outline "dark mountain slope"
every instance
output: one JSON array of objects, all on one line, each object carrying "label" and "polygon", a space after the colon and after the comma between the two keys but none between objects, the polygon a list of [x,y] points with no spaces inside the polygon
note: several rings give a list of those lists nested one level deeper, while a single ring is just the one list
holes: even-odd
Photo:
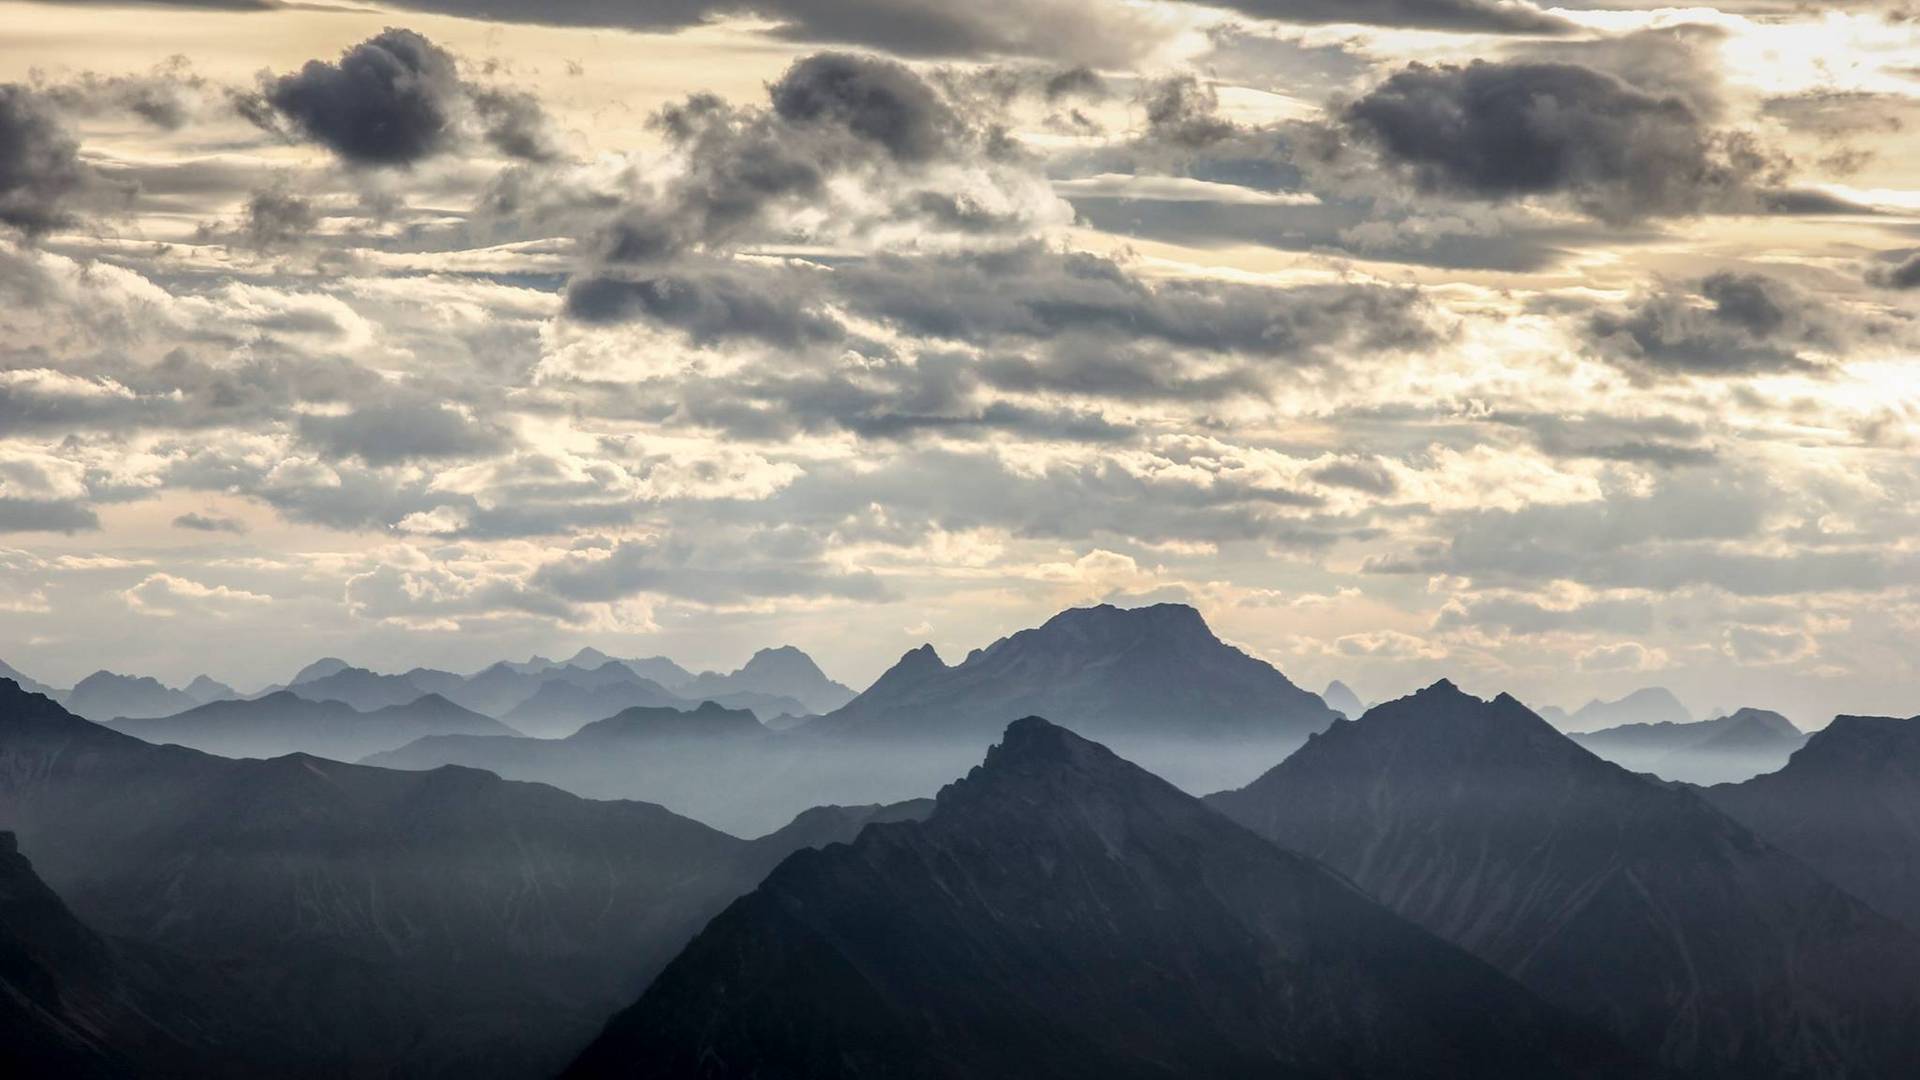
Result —
[{"label": "dark mountain slope", "polygon": [[1676,1069],[1729,1077],[1897,1076],[1920,1061],[1920,940],[1709,806],[1693,792],[1626,771],[1580,748],[1508,696],[1484,703],[1443,683],[1335,726],[1247,788],[1214,796],[1210,803],[1273,841],[1325,860],[1394,910],[1477,953],[1552,1001],[1597,1020]]},{"label": "dark mountain slope", "polygon": [[253,1041],[282,1054],[258,1075],[548,1075],[562,1065],[710,916],[756,881],[770,861],[769,851],[643,802],[589,802],[544,785],[513,783],[467,768],[402,773],[294,755],[264,761],[223,759],[180,747],[155,746],[71,716],[47,699],[0,681],[0,828],[14,828],[46,878],[81,918],[102,931],[180,952],[229,972],[241,989],[230,1012]]},{"label": "dark mountain slope", "polygon": [[1800,857],[1829,878],[1886,913],[1920,930],[1920,719],[1841,716],[1810,738],[1779,772],[1705,789],[1705,798],[1771,842]]},{"label": "dark mountain slope", "polygon": [[1291,1076],[1451,1077],[1603,1075],[1627,1067],[1612,1048],[1477,961],[1384,911],[1318,864],[1269,845],[1173,787],[1065,730],[1033,718],[1014,723],[983,765],[943,791],[927,821],[868,826],[853,843],[790,857],[760,887],[724,912],[582,1056],[571,1077],[1032,1077],[1078,1078]]},{"label": "dark mountain slope", "polygon": [[433,734],[516,735],[514,729],[488,717],[463,709],[438,695],[428,694],[404,704],[363,713],[340,701],[311,701],[286,690],[257,699],[214,702],[170,717],[119,721],[110,726],[151,743],[171,743],[232,757],[272,757],[298,752],[350,762]]}]

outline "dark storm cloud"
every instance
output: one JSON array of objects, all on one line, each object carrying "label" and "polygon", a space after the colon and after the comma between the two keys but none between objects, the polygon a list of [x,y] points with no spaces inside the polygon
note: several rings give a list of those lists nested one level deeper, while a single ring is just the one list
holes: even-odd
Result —
[{"label": "dark storm cloud", "polygon": [[360,405],[341,415],[302,414],[296,418],[296,428],[302,440],[335,457],[355,457],[375,465],[422,458],[452,458],[497,453],[511,444],[505,432],[444,404],[424,401],[390,401]]},{"label": "dark storm cloud", "polygon": [[1524,3],[1495,0],[1204,0],[1211,6],[1223,6],[1260,18],[1299,24],[1352,24],[1476,33],[1541,35],[1572,33],[1576,25]]},{"label": "dark storm cloud", "polygon": [[962,127],[958,119],[929,85],[901,64],[877,58],[838,53],[820,53],[797,61],[770,90],[773,111],[787,123],[802,127],[827,123],[878,145],[897,161],[921,163],[943,155]]},{"label": "dark storm cloud", "polygon": [[190,512],[175,516],[171,523],[176,527],[193,531],[212,533],[245,534],[248,530],[245,523],[237,519],[218,515]]},{"label": "dark storm cloud", "polygon": [[71,206],[88,184],[88,175],[78,156],[78,144],[62,127],[44,100],[32,91],[18,84],[0,84],[0,223],[35,235],[71,221]]},{"label": "dark storm cloud", "polygon": [[[348,164],[363,166],[408,166],[459,145],[470,120],[496,149],[510,157],[543,161],[556,155],[542,110],[531,97],[518,93],[480,88],[461,79],[454,55],[410,29],[389,28],[344,52],[337,62],[309,61],[299,72],[264,80],[260,101],[301,135],[326,146]],[[269,119],[254,110],[256,120]]]},{"label": "dark storm cloud", "polygon": [[1805,352],[1835,353],[1890,332],[1890,327],[1839,312],[1797,286],[1758,274],[1720,272],[1696,282],[1690,294],[1667,288],[1650,291],[1626,309],[1597,313],[1588,320],[1587,331],[1607,356],[1638,368],[1662,373],[1719,376],[1813,369],[1818,365]]},{"label": "dark storm cloud", "polygon": [[407,165],[445,149],[453,139],[455,99],[460,95],[460,84],[453,56],[411,30],[390,28],[345,52],[337,63],[310,60],[298,73],[271,79],[263,89],[266,100],[304,134],[328,147],[350,163],[366,165]]},{"label": "dark storm cloud", "polygon": [[1683,97],[1648,93],[1602,72],[1572,63],[1472,63],[1465,66],[1410,64],[1346,107],[1342,119],[1425,191],[1491,199],[1563,194],[1588,213],[1609,221],[1727,208],[1749,201],[1749,192],[1779,166],[1742,137],[1712,131]]}]

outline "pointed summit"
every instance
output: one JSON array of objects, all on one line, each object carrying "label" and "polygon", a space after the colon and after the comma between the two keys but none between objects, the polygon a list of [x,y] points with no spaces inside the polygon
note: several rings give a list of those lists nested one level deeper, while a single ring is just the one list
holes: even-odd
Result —
[{"label": "pointed summit", "polygon": [[942,791],[928,819],[868,825],[854,841],[788,857],[759,887],[720,915],[585,1052],[568,1076],[701,1076],[704,1063],[725,1062],[727,1075],[820,1078],[854,1076],[1046,1076],[1140,1080],[1178,1076],[1594,1076],[1637,1071],[1618,1049],[1470,958],[1384,911],[1322,866],[1266,843],[1110,750],[1035,716],[1012,722],[984,763]]},{"label": "pointed summit", "polygon": [[828,678],[809,655],[792,645],[758,650],[740,669],[728,674],[705,672],[676,689],[677,693],[694,700],[726,697],[745,693],[790,698],[814,714],[829,712],[844,705],[856,696],[853,690]]},{"label": "pointed summit", "polygon": [[1625,771],[1580,747],[1507,695],[1481,702],[1444,681],[1331,728],[1246,788],[1209,797],[1213,806],[1282,846],[1324,859],[1392,909],[1477,954],[1553,1002],[1608,1024],[1628,1045],[1659,1049],[1663,1064],[1683,1074],[1734,1076],[1827,1075],[1829,1061],[1844,1060],[1862,1075],[1901,1071],[1915,1049],[1908,1028],[1920,1021],[1920,939],[1852,898],[1685,790]]},{"label": "pointed summit", "polygon": [[1358,719],[1365,711],[1365,706],[1352,689],[1339,680],[1333,680],[1321,694],[1328,707],[1340,713],[1348,719]]}]

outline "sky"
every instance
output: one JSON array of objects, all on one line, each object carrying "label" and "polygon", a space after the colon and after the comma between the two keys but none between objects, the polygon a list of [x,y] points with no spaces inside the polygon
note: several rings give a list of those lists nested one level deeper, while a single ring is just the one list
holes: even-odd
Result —
[{"label": "sky", "polygon": [[258,686],[326,653],[387,671],[597,648],[730,669],[758,647],[791,642],[858,687],[925,640],[950,659],[1074,604],[1192,602],[1221,634],[1314,690],[1339,677],[1371,700],[1448,676],[1470,690],[1563,705],[1665,684],[1697,711],[1760,704],[1815,724],[1838,712],[1920,712],[1920,139],[1920,22],[1893,4],[1539,7],[1517,0],[978,0],[524,0],[0,2],[0,659],[63,686],[97,668]]}]

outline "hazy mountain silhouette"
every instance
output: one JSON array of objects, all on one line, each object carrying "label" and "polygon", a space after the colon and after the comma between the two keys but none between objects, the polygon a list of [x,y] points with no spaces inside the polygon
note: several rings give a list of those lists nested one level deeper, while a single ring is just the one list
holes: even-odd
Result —
[{"label": "hazy mountain silhouette", "polygon": [[1737,783],[1704,789],[1707,799],[1771,842],[1800,857],[1835,882],[1887,913],[1920,930],[1920,720],[1840,715],[1826,728],[1814,733],[1781,770]]},{"label": "hazy mountain silhouette", "polygon": [[1399,913],[1485,958],[1550,1000],[1597,1021],[1682,1072],[1730,1077],[1892,1076],[1920,1060],[1920,939],[1708,805],[1696,792],[1628,772],[1580,747],[1508,696],[1482,702],[1443,682],[1333,727],[1247,788],[1210,797],[1212,805],[1278,843],[1321,858]]},{"label": "hazy mountain silhouette", "polygon": [[[724,748],[689,743],[584,749],[531,740],[438,738],[368,758],[369,763],[406,769],[459,763],[560,786],[588,797],[642,797],[732,832],[750,834],[770,830],[810,806],[826,803],[887,803],[927,796],[974,764],[1009,721],[1047,709],[1110,733],[1111,740],[1165,778],[1196,791],[1246,781],[1334,716],[1318,697],[1295,686],[1271,666],[1217,640],[1194,609],[1176,604],[1129,610],[1104,606],[1062,612],[1042,627],[1014,634],[949,668],[928,645],[912,650],[846,707],[765,738],[731,740]],[[717,703],[750,708],[763,722],[782,713],[730,694]],[[535,720],[513,713],[515,726],[535,727]]]},{"label": "hazy mountain silhouette", "polygon": [[1629,724],[1688,723],[1694,718],[1670,691],[1661,687],[1651,687],[1638,690],[1614,701],[1592,700],[1557,723],[1564,731],[1587,732]]},{"label": "hazy mountain silhouette", "polygon": [[280,691],[262,698],[214,702],[170,717],[116,721],[110,726],[151,743],[171,743],[232,757],[271,757],[300,752],[349,762],[432,735],[460,734],[512,736],[519,733],[504,723],[460,707],[435,693],[418,697],[404,704],[363,712],[337,700],[310,701],[291,691]]},{"label": "hazy mountain silhouette", "polygon": [[1707,720],[1684,723],[1630,724],[1570,736],[1577,742],[1598,755],[1634,771],[1652,773],[1665,779],[1698,783],[1737,781],[1782,767],[1792,753],[1805,743],[1807,737],[1780,713],[1744,707],[1733,714]]},{"label": "hazy mountain silhouette", "polygon": [[[557,1070],[711,915],[759,880],[782,840],[742,841],[644,802],[590,802],[546,786],[505,781],[484,772],[453,768],[413,773],[347,765],[305,755],[234,761],[175,746],[155,746],[72,716],[45,698],[0,681],[0,827],[15,829],[44,877],[84,921],[108,933],[184,953],[224,970],[242,989],[226,1010],[251,1038],[284,1054],[255,1075],[539,1075]],[[796,831],[817,842],[818,824]]]},{"label": "hazy mountain silhouette", "polygon": [[1333,680],[1322,693],[1321,697],[1328,707],[1349,719],[1357,719],[1365,710],[1365,706],[1354,692],[1345,684],[1338,680]]},{"label": "hazy mountain silhouette", "polygon": [[303,667],[286,685],[290,687],[299,685],[336,674],[354,666],[341,659],[334,657],[324,657]]},{"label": "hazy mountain silhouette", "polygon": [[582,649],[566,662],[569,666],[595,668],[615,659],[642,677],[653,681],[671,690],[683,686],[695,678],[694,674],[665,656],[638,658],[615,658],[591,646]]},{"label": "hazy mountain silhouette", "polygon": [[23,674],[4,661],[0,661],[0,678],[10,679],[29,692],[42,694],[59,701],[64,697],[65,692],[33,679]]},{"label": "hazy mountain silhouette", "polygon": [[1250,779],[1260,762],[1275,760],[1335,716],[1318,696],[1299,688],[1269,664],[1220,641],[1194,608],[1176,603],[1128,609],[1104,605],[1063,611],[1039,627],[1022,631],[973,652],[961,663],[948,667],[928,645],[912,651],[846,707],[798,728],[797,737],[873,741],[900,748],[919,742],[913,753],[928,769],[953,774],[977,757],[1012,718],[1042,714],[1106,743],[1176,784],[1200,791]]},{"label": "hazy mountain silhouette", "polygon": [[529,735],[544,738],[564,737],[578,730],[581,726],[635,706],[688,707],[692,705],[653,681],[636,675],[627,681],[591,688],[561,679],[549,679],[530,697],[503,715],[502,720]]},{"label": "hazy mountain silhouette", "polygon": [[[291,684],[286,691],[309,701],[331,701],[343,703],[358,711],[366,712],[409,703],[430,693],[444,692],[446,683],[429,677],[423,679],[412,673],[400,675],[379,674],[363,668],[349,667],[329,674]],[[453,676],[457,686],[459,677]]]},{"label": "hazy mountain silhouette", "polygon": [[235,700],[242,697],[236,689],[203,674],[196,677],[182,689],[184,693],[197,702],[204,704],[219,701]]},{"label": "hazy mountain silhouette", "polygon": [[1012,724],[981,766],[943,790],[926,821],[867,826],[853,843],[795,855],[709,925],[630,1009],[617,1016],[567,1075],[578,1077],[1233,1077],[1254,1075],[1455,1077],[1601,1075],[1628,1065],[1613,1046],[1474,959],[1383,910],[1319,864],[1272,846],[1163,781],[1064,729],[1031,717]]},{"label": "hazy mountain silhouette", "polygon": [[65,707],[77,715],[100,722],[121,717],[150,717],[170,715],[193,707],[199,703],[186,693],[165,686],[152,677],[122,675],[103,670],[83,678],[63,699]]},{"label": "hazy mountain silhouette", "polygon": [[852,689],[828,678],[806,653],[791,645],[758,650],[743,667],[731,673],[704,672],[675,688],[682,697],[718,700],[729,695],[747,693],[789,698],[801,704],[803,713],[823,714],[842,707],[857,696]]}]

